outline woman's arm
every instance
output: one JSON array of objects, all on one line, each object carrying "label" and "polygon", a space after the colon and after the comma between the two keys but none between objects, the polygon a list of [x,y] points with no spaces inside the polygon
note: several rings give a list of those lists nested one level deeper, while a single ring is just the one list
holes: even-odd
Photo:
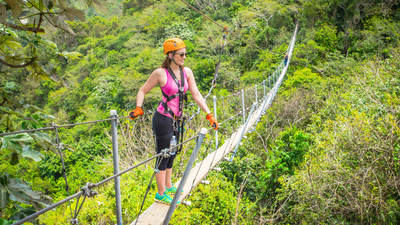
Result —
[{"label": "woman's arm", "polygon": [[155,70],[154,70],[148,79],[145,83],[139,90],[137,94],[136,101],[136,106],[141,107],[142,107],[145,95],[158,84],[160,83],[162,73],[160,68]]},{"label": "woman's arm", "polygon": [[194,100],[203,111],[207,114],[211,113],[203,97],[199,91],[195,81],[193,73],[191,69],[186,67],[185,70],[187,74],[188,80],[189,89],[192,95]]}]

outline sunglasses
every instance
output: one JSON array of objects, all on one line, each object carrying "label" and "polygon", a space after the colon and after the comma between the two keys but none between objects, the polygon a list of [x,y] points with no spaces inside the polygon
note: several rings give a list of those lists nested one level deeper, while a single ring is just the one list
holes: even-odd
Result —
[{"label": "sunglasses", "polygon": [[188,54],[186,53],[175,53],[181,57],[186,56],[187,58]]}]

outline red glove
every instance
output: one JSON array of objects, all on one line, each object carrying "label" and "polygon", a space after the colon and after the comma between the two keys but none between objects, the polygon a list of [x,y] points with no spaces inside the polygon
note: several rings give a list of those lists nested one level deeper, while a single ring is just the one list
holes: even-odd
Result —
[{"label": "red glove", "polygon": [[134,120],[135,119],[139,116],[144,114],[142,107],[137,106],[136,108],[129,113],[130,119]]},{"label": "red glove", "polygon": [[214,129],[215,130],[219,129],[218,128],[218,123],[216,119],[214,118],[212,113],[208,113],[210,114],[207,114],[206,118],[210,123],[210,124]]}]

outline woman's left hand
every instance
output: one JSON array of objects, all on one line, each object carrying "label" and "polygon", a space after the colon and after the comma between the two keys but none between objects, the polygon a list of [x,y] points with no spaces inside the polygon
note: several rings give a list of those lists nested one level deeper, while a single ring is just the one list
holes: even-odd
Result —
[{"label": "woman's left hand", "polygon": [[218,123],[216,119],[214,118],[212,113],[208,113],[210,114],[207,114],[206,118],[210,123],[210,125],[215,129],[213,130],[218,130]]}]

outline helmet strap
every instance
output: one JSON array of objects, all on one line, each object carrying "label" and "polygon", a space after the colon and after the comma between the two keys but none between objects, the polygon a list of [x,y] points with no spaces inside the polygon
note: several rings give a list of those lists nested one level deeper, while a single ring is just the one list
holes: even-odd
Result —
[{"label": "helmet strap", "polygon": [[172,54],[172,58],[170,58],[173,63],[179,67],[180,67],[176,62],[174,58],[174,57],[176,53],[176,51],[173,51]]}]

